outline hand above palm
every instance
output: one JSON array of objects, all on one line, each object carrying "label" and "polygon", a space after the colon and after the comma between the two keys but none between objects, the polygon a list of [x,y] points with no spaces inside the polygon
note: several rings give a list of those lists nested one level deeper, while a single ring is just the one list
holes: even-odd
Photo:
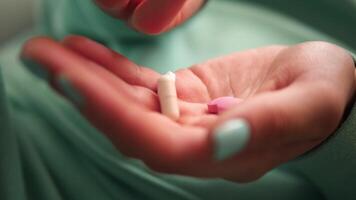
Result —
[{"label": "hand above palm", "polygon": [[129,24],[133,28],[144,33],[151,34],[159,34],[163,32],[167,31],[175,27],[184,22],[195,14],[202,6],[206,0],[176,0],[172,1],[166,0],[94,0],[102,10],[116,18],[123,20]]}]

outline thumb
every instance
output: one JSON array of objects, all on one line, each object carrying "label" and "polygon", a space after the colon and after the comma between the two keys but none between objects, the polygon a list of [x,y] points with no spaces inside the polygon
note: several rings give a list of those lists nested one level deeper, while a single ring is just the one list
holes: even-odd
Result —
[{"label": "thumb", "polygon": [[[216,124],[212,135],[214,143],[214,155],[216,159],[222,160],[227,158],[242,151],[272,151],[274,155],[286,160],[303,153],[319,143],[329,135],[336,127],[342,115],[344,106],[341,98],[330,91],[330,88],[326,87],[322,84],[316,84],[306,87],[306,83],[293,84],[286,88],[280,90],[262,93],[248,99],[231,109],[223,113]],[[307,141],[310,145],[301,149],[299,144],[304,145]]]}]

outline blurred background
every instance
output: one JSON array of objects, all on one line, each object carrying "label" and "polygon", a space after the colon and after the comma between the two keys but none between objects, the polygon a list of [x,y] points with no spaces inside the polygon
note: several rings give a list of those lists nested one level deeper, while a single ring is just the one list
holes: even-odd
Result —
[{"label": "blurred background", "polygon": [[[267,7],[282,14],[287,15],[337,39],[342,41],[350,47],[356,50],[356,0],[234,0],[237,1],[243,1],[256,4]],[[34,22],[34,5],[38,0],[0,0],[0,46],[7,40],[14,37],[17,34],[23,32],[23,30],[29,29]]]},{"label": "blurred background", "polygon": [[23,30],[29,29],[33,23],[33,9],[35,0],[0,0],[0,45],[6,40],[11,38]]}]

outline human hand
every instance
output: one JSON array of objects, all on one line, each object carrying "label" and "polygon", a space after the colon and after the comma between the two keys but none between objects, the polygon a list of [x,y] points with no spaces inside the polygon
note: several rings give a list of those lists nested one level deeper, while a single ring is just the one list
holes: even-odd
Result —
[{"label": "human hand", "polygon": [[205,1],[206,0],[176,0],[172,1],[168,0],[94,0],[101,9],[112,16],[125,21],[132,27],[137,30],[147,34],[159,34],[163,32],[167,31],[179,25],[184,22],[191,17],[201,8]]},{"label": "human hand", "polygon": [[[218,177],[241,182],[254,180],[273,168],[304,153],[319,144],[331,134],[339,124],[347,103],[351,101],[355,89],[353,64],[350,56],[339,47],[323,42],[311,42],[289,47],[285,46],[272,46],[233,54],[208,61],[177,72],[177,88],[181,118],[176,122],[160,114],[156,91],[159,74],[147,68],[141,67],[103,46],[83,37],[72,36],[59,43],[48,38],[36,38],[27,42],[23,50],[23,58],[35,61],[51,74],[50,82],[56,89],[74,103],[88,120],[109,137],[115,146],[122,152],[129,156],[141,159],[150,167],[156,171],[202,177]],[[213,99],[222,96],[235,96],[245,100],[220,115],[208,115],[206,104]]]}]

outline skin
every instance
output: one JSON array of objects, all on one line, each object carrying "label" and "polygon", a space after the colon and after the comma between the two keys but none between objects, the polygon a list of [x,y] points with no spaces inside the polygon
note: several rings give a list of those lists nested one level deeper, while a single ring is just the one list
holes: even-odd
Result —
[{"label": "skin", "polygon": [[[50,84],[60,93],[62,92],[56,83],[58,77],[65,76],[76,90],[86,101],[77,107],[87,119],[107,136],[119,150],[129,156],[141,159],[155,171],[201,177],[217,177],[242,182],[248,182],[256,179],[275,167],[299,156],[321,143],[337,128],[347,105],[351,103],[355,92],[354,69],[352,59],[346,51],[334,45],[323,42],[309,42],[291,46],[271,46],[239,52],[214,59],[177,71],[177,88],[181,118],[176,122],[160,114],[158,98],[156,92],[159,74],[147,68],[137,65],[121,55],[89,39],[79,36],[71,36],[62,41],[57,41],[44,37],[33,38],[24,45],[22,57],[36,62],[51,74]],[[219,162],[213,159],[213,139],[214,129],[222,123],[235,118],[243,118],[251,125],[251,139],[243,151],[228,159]],[[233,96],[244,99],[242,103],[219,115],[208,114],[206,103],[220,96]]]},{"label": "skin", "polygon": [[154,35],[162,33],[167,31],[181,24],[194,15],[202,6],[205,0],[176,0],[172,1],[162,0],[94,0],[95,3],[105,12],[114,17],[125,21],[133,28],[141,32],[148,34]]}]

